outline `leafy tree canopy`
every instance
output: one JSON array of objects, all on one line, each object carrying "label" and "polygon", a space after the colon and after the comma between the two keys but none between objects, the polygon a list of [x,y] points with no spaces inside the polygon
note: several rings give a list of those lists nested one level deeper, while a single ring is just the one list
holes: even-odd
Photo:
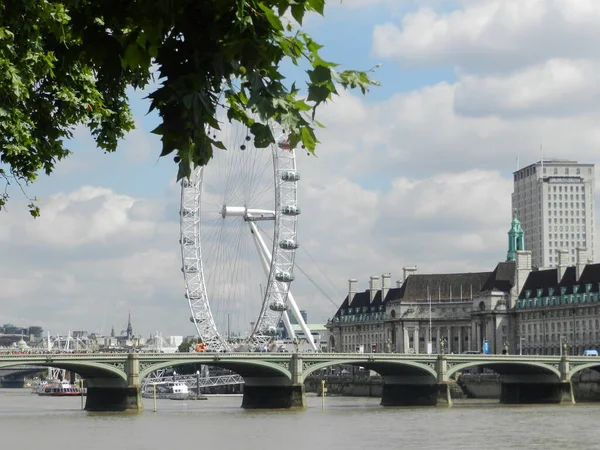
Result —
[{"label": "leafy tree canopy", "polygon": [[178,347],[178,352],[182,353],[186,353],[190,351],[190,348],[199,343],[202,342],[201,339],[197,338],[193,338],[188,340],[184,340]]},{"label": "leafy tree canopy", "polygon": [[[144,89],[156,76],[158,85],[149,95],[150,111],[157,110],[161,123],[153,132],[162,137],[161,157],[174,153],[180,179],[189,175],[192,167],[207,164],[215,150],[225,148],[211,131],[221,128],[216,113],[221,108],[226,111],[227,118],[248,127],[257,147],[266,147],[275,140],[266,122],[270,119],[281,125],[293,146],[300,144],[313,153],[318,142],[313,130],[319,125],[314,116],[315,109],[336,94],[336,86],[360,88],[364,94],[373,83],[364,71],[336,71],[336,65],[321,58],[320,45],[301,29],[303,18],[309,12],[323,13],[324,0],[5,0],[0,3],[0,173],[7,185],[14,181],[20,186],[34,181],[40,171],[51,174],[57,162],[70,154],[63,142],[70,137],[75,126],[84,125],[89,128],[99,148],[107,152],[115,152],[119,141],[134,125],[126,93],[126,88]],[[286,60],[307,69],[307,94],[303,96],[295,84],[286,84],[279,66]],[[6,204],[8,193],[0,194],[0,208]],[[30,206],[33,216],[39,215],[34,201]]]}]

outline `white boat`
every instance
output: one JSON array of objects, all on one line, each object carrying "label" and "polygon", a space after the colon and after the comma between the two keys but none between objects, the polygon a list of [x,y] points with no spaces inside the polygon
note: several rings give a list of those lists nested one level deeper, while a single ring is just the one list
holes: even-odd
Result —
[{"label": "white boat", "polygon": [[168,381],[166,382],[161,382],[154,384],[148,384],[142,394],[143,397],[150,398],[154,396],[154,385],[156,389],[156,397],[163,399],[187,399],[189,396],[189,388],[184,382],[172,381]]},{"label": "white boat", "polygon": [[82,394],[81,390],[75,386],[68,382],[60,380],[49,380],[46,382],[41,382],[40,384],[34,392],[41,396],[67,397],[70,396],[81,396]]}]

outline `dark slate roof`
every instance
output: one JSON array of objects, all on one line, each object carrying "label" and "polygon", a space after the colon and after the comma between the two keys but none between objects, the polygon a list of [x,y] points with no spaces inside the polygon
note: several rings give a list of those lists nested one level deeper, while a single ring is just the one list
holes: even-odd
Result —
[{"label": "dark slate roof", "polygon": [[375,295],[375,296],[371,304],[371,306],[378,306],[383,304],[382,299],[382,292],[380,289]]},{"label": "dark slate roof", "polygon": [[356,293],[349,307],[354,308],[369,306],[370,304],[370,293],[367,289],[367,291]]},{"label": "dark slate roof", "polygon": [[394,288],[390,288],[383,302],[383,304],[387,304],[388,302],[396,300],[400,300],[401,296],[402,288],[398,288],[396,287]]},{"label": "dark slate roof", "polygon": [[481,290],[482,291],[490,291],[495,290],[505,292],[509,292],[514,285],[515,271],[515,261],[509,262],[500,262],[485,283]]},{"label": "dark slate roof", "polygon": [[580,280],[580,284],[596,283],[600,282],[600,263],[596,264],[587,264],[584,269],[581,275]]},{"label": "dark slate roof", "polygon": [[335,315],[336,316],[340,316],[343,309],[347,309],[349,305],[349,298],[347,295],[343,302],[338,309]]},{"label": "dark slate roof", "polygon": [[520,293],[519,294],[519,298],[525,298],[525,291],[530,290],[534,292],[538,289],[544,289],[544,296],[548,296],[548,288],[558,286],[557,273],[557,269],[546,269],[530,272]]},{"label": "dark slate roof", "polygon": [[550,288],[554,289],[553,295],[561,295],[561,288],[566,288],[565,294],[569,295],[573,293],[573,286],[582,286],[592,282],[592,287],[591,292],[597,292],[600,279],[600,264],[591,264],[585,266],[579,281],[576,280],[576,268],[573,266],[567,267],[559,284],[558,273],[556,268],[530,272],[528,277],[521,292],[519,294],[520,299],[526,298],[526,291],[531,291],[533,297],[537,296],[537,290],[541,288],[541,297],[550,296]]},{"label": "dark slate roof", "polygon": [[479,292],[482,288],[492,272],[479,272],[477,273],[435,274],[417,274],[409,275],[400,289],[399,298],[402,301],[418,302],[419,301],[428,301],[429,296],[435,300],[444,300],[448,301],[452,300],[467,299]]}]

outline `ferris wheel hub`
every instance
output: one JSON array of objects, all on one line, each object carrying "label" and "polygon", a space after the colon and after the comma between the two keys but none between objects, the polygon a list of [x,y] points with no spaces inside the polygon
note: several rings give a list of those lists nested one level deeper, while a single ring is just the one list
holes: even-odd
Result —
[{"label": "ferris wheel hub", "polygon": [[220,210],[221,218],[232,217],[242,217],[246,221],[275,220],[275,212],[271,210],[262,209],[248,208],[244,206],[235,206],[223,205]]}]

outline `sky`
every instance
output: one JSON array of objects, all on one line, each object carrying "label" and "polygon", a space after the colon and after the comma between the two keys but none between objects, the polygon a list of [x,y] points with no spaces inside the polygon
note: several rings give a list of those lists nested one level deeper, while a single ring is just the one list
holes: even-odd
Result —
[{"label": "sky", "polygon": [[[300,309],[308,310],[309,323],[325,323],[345,297],[349,278],[357,278],[360,291],[368,287],[369,276],[391,273],[393,282],[402,278],[402,266],[417,265],[420,273],[489,271],[506,258],[507,236],[511,218],[512,171],[540,159],[543,145],[544,157],[568,158],[591,163],[598,163],[600,108],[600,2],[592,0],[366,0],[329,0],[324,17],[308,16],[304,27],[323,47],[324,56],[346,68],[366,70],[381,64],[372,76],[382,84],[366,95],[345,91],[318,112],[317,119],[327,127],[317,133],[321,142],[314,157],[298,151],[297,162],[302,178],[299,184],[298,267],[292,289]],[[137,128],[125,138],[116,154],[107,155],[96,149],[87,131],[78,129],[68,146],[75,153],[59,164],[51,177],[42,176],[26,193],[39,198],[43,215],[35,220],[28,216],[25,198],[14,189],[7,211],[0,213],[0,323],[39,325],[54,334],[75,330],[106,333],[125,328],[130,310],[135,334],[192,335],[178,243],[180,188],[175,182],[176,167],[171,158],[159,159],[160,143],[149,131],[157,125],[157,117],[149,114],[144,92],[130,92]],[[303,79],[300,70],[285,66],[288,79]]]}]

